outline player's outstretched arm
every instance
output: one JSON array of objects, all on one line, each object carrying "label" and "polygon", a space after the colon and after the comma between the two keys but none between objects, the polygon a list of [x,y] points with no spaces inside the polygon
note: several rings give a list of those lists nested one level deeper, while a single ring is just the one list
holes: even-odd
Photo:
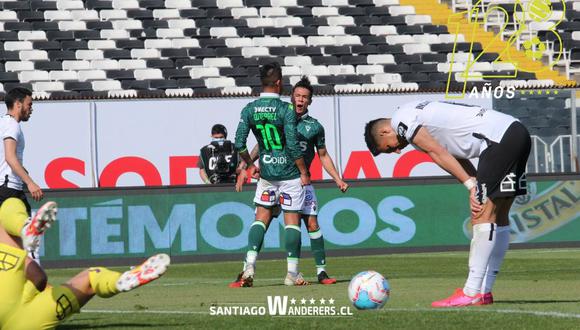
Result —
[{"label": "player's outstretched arm", "polygon": [[328,153],[326,148],[318,148],[318,154],[322,165],[325,170],[333,179],[339,188],[342,192],[346,192],[350,186],[342,180],[334,164],[332,159]]}]

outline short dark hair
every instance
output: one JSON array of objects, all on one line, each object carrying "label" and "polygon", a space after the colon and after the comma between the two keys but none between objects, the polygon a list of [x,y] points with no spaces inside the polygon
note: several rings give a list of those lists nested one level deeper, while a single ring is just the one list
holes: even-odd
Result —
[{"label": "short dark hair", "polygon": [[276,82],[277,81],[282,80],[282,70],[280,64],[277,62],[272,62],[262,66],[260,69],[260,75],[261,83],[263,87],[274,87]]},{"label": "short dark hair", "polygon": [[224,138],[227,138],[227,130],[225,126],[221,124],[216,124],[212,127],[211,134],[213,135],[220,134],[224,135]]},{"label": "short dark hair", "polygon": [[5,98],[5,103],[8,109],[11,109],[16,101],[23,102],[24,99],[28,96],[32,96],[32,92],[28,89],[23,87],[15,87],[6,93]]},{"label": "short dark hair", "polygon": [[374,128],[376,124],[383,120],[386,120],[386,118],[378,118],[368,122],[365,126],[365,130],[364,134],[365,140],[367,147],[374,157],[380,154],[380,150],[377,150],[376,140],[374,134]]},{"label": "short dark hair", "polygon": [[313,93],[313,87],[308,77],[306,76],[302,76],[300,80],[293,86],[292,93],[293,93],[296,88],[303,88],[307,89],[310,93],[310,98],[312,97]]}]

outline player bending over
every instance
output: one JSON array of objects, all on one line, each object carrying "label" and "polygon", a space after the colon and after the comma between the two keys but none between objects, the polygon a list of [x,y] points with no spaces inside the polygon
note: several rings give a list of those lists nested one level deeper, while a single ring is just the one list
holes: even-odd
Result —
[{"label": "player bending over", "polygon": [[[365,138],[368,148],[375,156],[381,153],[398,153],[409,144],[426,153],[442,168],[451,174],[466,186],[470,193],[471,222],[473,226],[473,237],[471,243],[469,259],[469,274],[464,287],[456,290],[450,297],[432,303],[432,307],[452,307],[493,304],[492,288],[509,245],[510,236],[508,215],[515,196],[526,194],[527,190],[525,171],[531,145],[531,140],[528,131],[516,118],[496,111],[469,105],[444,102],[415,101],[400,106],[390,119],[384,118],[372,120],[365,126]],[[469,160],[478,157],[479,161],[477,171]]]},{"label": "player bending over", "polygon": [[[295,84],[293,88],[291,98],[298,120],[297,124],[298,140],[307,168],[310,168],[316,150],[323,166],[326,171],[333,179],[341,191],[345,193],[349,185],[342,180],[334,165],[333,161],[326,149],[324,127],[314,118],[309,115],[308,108],[312,102],[313,88],[308,78],[304,76],[300,81]],[[318,204],[313,184],[305,187],[305,199],[301,213],[301,217],[307,227],[310,239],[312,252],[315,262],[317,273],[318,282],[322,284],[332,284],[336,283],[336,279],[330,278],[326,272],[326,258],[324,244],[324,239],[317,220]],[[236,183],[236,190],[241,192],[241,187],[247,177],[243,170]],[[252,160],[256,160],[258,156],[257,148],[252,149]],[[275,209],[271,217],[277,217]]]},{"label": "player bending over", "polygon": [[0,208],[0,269],[0,328],[6,330],[53,329],[71,315],[78,312],[95,294],[106,299],[122,292],[129,291],[156,279],[165,273],[170,262],[169,255],[159,254],[151,257],[139,266],[122,274],[103,267],[95,267],[87,269],[60,286],[47,285],[47,277],[42,268],[30,258],[26,256],[26,250],[35,249],[42,235],[56,219],[57,205],[53,202],[48,202],[41,207],[33,218],[28,217],[24,202],[16,198],[8,198]]}]

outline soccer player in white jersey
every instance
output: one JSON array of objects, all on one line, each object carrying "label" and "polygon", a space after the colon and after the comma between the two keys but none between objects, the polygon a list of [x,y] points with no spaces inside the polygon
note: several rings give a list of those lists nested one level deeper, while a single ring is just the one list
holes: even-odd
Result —
[{"label": "soccer player in white jersey", "polygon": [[[464,287],[457,289],[450,297],[432,303],[432,307],[457,307],[473,305],[493,304],[492,288],[509,245],[509,210],[516,196],[523,195],[527,192],[525,169],[531,146],[530,136],[526,128],[514,117],[492,110],[470,105],[445,102],[415,101],[399,106],[392,117],[376,119],[368,123],[365,128],[365,140],[369,149],[375,156],[381,153],[398,153],[409,144],[426,153],[441,167],[463,183],[470,193],[471,219],[473,230],[469,259],[469,274]],[[477,171],[468,159],[479,158]]]},{"label": "soccer player in white jersey", "polygon": [[43,193],[39,186],[33,181],[26,170],[23,166],[23,155],[25,146],[25,142],[20,123],[28,121],[33,111],[32,106],[32,92],[26,88],[18,87],[8,91],[5,97],[5,103],[7,107],[7,112],[4,116],[0,117],[0,132],[3,142],[0,147],[0,204],[5,200],[11,197],[19,198],[23,201],[30,217],[31,209],[23,190],[23,186],[26,185],[34,200],[38,201],[43,198]]}]

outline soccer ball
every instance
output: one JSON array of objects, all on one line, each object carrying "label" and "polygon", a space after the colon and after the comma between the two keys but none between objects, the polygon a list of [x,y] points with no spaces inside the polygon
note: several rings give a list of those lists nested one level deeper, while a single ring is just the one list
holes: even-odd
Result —
[{"label": "soccer ball", "polygon": [[390,295],[390,287],[388,282],[382,275],[377,272],[368,270],[358,273],[350,282],[348,289],[349,300],[350,299],[356,309],[378,309],[383,307],[388,300]]}]

